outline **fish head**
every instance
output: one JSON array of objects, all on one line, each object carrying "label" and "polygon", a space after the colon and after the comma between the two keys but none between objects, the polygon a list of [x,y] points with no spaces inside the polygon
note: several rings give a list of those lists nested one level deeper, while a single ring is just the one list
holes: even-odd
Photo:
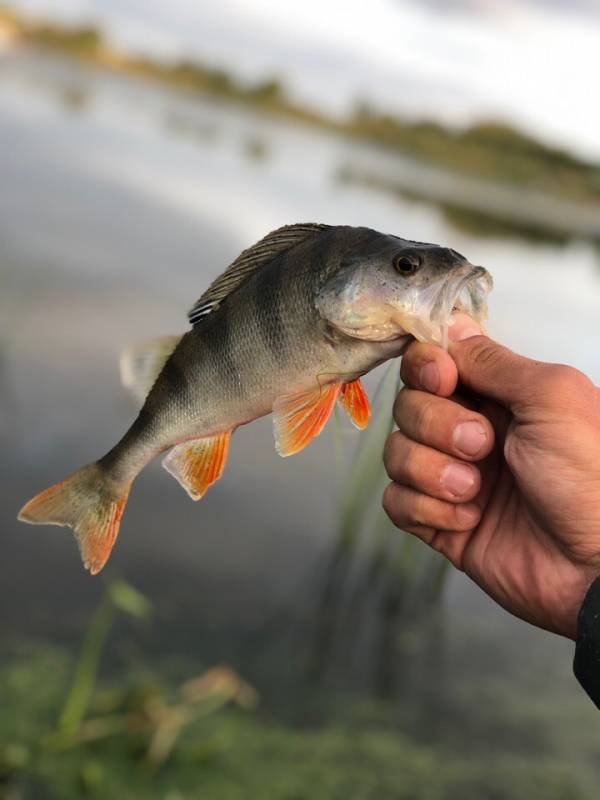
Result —
[{"label": "fish head", "polygon": [[449,248],[405,240],[391,236],[383,236],[377,243],[351,249],[341,260],[335,274],[331,275],[317,294],[316,305],[322,317],[337,330],[354,338],[383,342],[410,336],[418,340],[447,347],[448,331],[453,312],[459,311],[468,314],[482,326],[487,316],[487,297],[493,285],[491,276],[485,268],[471,264],[464,256]]}]

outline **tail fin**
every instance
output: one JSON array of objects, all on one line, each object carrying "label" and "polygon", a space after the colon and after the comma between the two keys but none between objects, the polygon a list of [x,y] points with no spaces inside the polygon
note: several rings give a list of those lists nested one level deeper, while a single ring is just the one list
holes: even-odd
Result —
[{"label": "tail fin", "polygon": [[129,494],[130,484],[122,485],[116,484],[96,462],[81,469],[62,482],[47,489],[30,500],[20,511],[17,519],[32,524],[51,524],[72,527],[78,542],[85,568],[95,575],[102,569],[108,559],[119,530],[120,520]]}]

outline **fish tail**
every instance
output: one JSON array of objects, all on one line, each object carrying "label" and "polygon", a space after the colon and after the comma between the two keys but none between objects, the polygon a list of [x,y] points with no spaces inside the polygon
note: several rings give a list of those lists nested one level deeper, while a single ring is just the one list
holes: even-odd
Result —
[{"label": "fish tail", "polygon": [[118,534],[120,522],[129,493],[131,483],[118,483],[111,477],[106,469],[96,462],[82,468],[63,481],[43,491],[30,500],[20,511],[17,519],[32,524],[51,524],[71,527],[76,537],[85,567],[94,575],[102,569],[108,559]]}]

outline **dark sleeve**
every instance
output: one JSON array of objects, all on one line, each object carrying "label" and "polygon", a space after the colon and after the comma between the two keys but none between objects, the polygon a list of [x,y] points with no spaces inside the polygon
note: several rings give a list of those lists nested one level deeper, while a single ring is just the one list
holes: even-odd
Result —
[{"label": "dark sleeve", "polygon": [[594,703],[600,710],[600,575],[592,584],[585,597],[578,616],[576,645],[573,668],[576,678]]}]

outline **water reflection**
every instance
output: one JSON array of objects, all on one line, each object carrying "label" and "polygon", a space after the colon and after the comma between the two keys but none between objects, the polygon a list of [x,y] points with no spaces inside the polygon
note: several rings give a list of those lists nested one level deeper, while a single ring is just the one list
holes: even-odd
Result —
[{"label": "water reflection", "polygon": [[197,140],[204,145],[209,144],[217,140],[220,135],[220,130],[216,125],[206,122],[199,122],[189,115],[185,115],[178,111],[169,110],[165,115],[165,126],[168,131],[173,134],[188,137],[193,140]]},{"label": "water reflection", "polygon": [[75,113],[80,113],[86,110],[92,99],[92,97],[85,88],[78,86],[68,86],[63,88],[60,98],[66,109]]},{"label": "water reflection", "polygon": [[254,136],[248,136],[243,143],[242,151],[247,158],[254,161],[263,161],[268,155],[268,145],[264,139]]},{"label": "water reflection", "polygon": [[[376,163],[392,172],[402,167],[418,192],[422,171],[361,145],[216,103],[206,103],[88,69],[76,81],[64,63],[20,55],[4,58],[0,72],[0,164],[4,190],[0,195],[0,269],[3,313],[10,321],[10,336],[4,349],[5,396],[16,398],[2,408],[7,429],[21,431],[18,441],[4,439],[0,513],[4,544],[0,575],[0,625],[4,631],[70,638],[100,590],[81,570],[69,533],[56,529],[24,529],[15,522],[15,511],[32,493],[107,450],[130,423],[132,413],[117,384],[117,352],[131,341],[184,330],[186,312],[204,288],[240,250],[277,225],[304,220],[367,225],[419,240],[446,243],[492,271],[497,287],[491,299],[491,333],[528,355],[575,364],[600,382],[597,324],[600,295],[598,252],[588,243],[555,244],[473,234],[473,227],[455,227],[434,205],[336,179],[342,164]],[[235,433],[228,473],[199,506],[191,503],[162,471],[153,467],[136,482],[112,563],[155,600],[161,625],[148,647],[236,663],[260,689],[302,713],[303,695],[285,698],[290,685],[308,673],[319,674],[327,692],[328,651],[334,652],[335,679],[371,685],[375,669],[381,688],[416,685],[424,659],[400,662],[394,642],[402,588],[397,571],[368,560],[333,617],[322,576],[337,530],[336,474],[332,430],[284,467],[274,451],[269,420],[262,420]],[[503,643],[527,640],[543,659],[568,665],[567,645],[505,619],[458,575],[452,575],[447,627],[457,632],[448,657],[457,671],[465,668],[464,643],[478,649],[470,675],[485,656],[490,640],[471,631],[494,627],[504,632]],[[326,643],[331,619],[345,641],[340,648]],[[317,631],[311,621],[318,591],[323,592]],[[343,437],[353,446],[357,434],[344,428]],[[368,377],[371,391],[381,374]]]}]

